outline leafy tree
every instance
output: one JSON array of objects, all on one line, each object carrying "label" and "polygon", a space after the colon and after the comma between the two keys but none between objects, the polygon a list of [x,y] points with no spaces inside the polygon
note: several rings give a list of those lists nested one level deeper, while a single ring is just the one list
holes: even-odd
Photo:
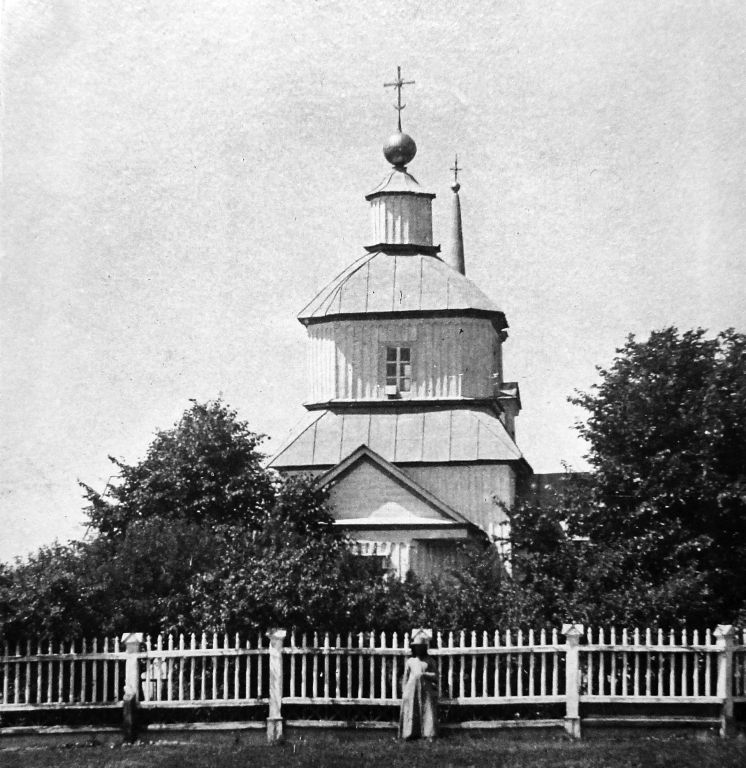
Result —
[{"label": "leafy tree", "polygon": [[252,433],[245,422],[238,419],[236,413],[219,400],[203,404],[194,402],[174,427],[157,433],[144,459],[134,466],[110,456],[118,471],[120,480],[102,495],[83,483],[89,505],[87,511],[92,527],[106,537],[122,536],[132,523],[151,519],[187,521],[198,524],[241,524],[258,530],[265,522],[274,498],[273,478],[261,465],[263,456],[258,449],[264,436]]},{"label": "leafy tree", "polygon": [[590,413],[580,431],[590,445],[589,460],[595,473],[594,504],[588,507],[578,527],[592,539],[612,543],[627,542],[642,570],[659,579],[691,569],[705,575],[714,609],[727,616],[742,603],[746,556],[746,336],[728,330],[709,340],[702,329],[680,333],[674,327],[653,333],[645,343],[630,337],[608,370],[600,370],[601,381],[591,393],[579,394],[574,400]]},{"label": "leafy tree", "polygon": [[78,546],[56,544],[42,548],[25,562],[18,560],[12,565],[0,565],[0,636],[7,642],[14,643],[26,637],[66,640],[78,636],[82,631],[90,626],[91,608],[81,587],[81,565]]},{"label": "leafy tree", "polygon": [[746,569],[746,337],[729,330],[711,339],[700,329],[683,333],[669,327],[641,342],[630,336],[608,369],[599,369],[600,381],[589,393],[579,393],[571,400],[588,411],[588,419],[577,427],[588,443],[592,474],[567,482],[565,491],[549,504],[524,504],[513,512],[513,532],[521,578],[541,593],[547,617],[573,616],[595,623],[602,621],[672,623],[678,621],[721,622],[734,615],[744,603],[742,586]]}]

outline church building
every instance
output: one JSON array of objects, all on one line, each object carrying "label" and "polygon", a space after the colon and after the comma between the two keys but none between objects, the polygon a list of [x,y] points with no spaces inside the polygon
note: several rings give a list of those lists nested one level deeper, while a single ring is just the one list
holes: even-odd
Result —
[{"label": "church building", "polygon": [[[436,195],[422,187],[407,168],[417,152],[414,140],[403,131],[399,130],[384,144],[384,157],[392,165],[382,182],[365,197],[369,204],[371,229],[360,255],[309,302],[297,317],[308,333],[308,418],[271,460],[269,466],[284,474],[309,473],[330,489],[330,501],[335,520],[357,543],[360,553],[378,557],[402,576],[409,570],[424,576],[456,561],[456,543],[486,535],[498,541],[506,532],[505,506],[510,507],[532,473],[515,441],[515,421],[521,407],[518,384],[503,380],[503,350],[508,325],[504,312],[466,276],[457,165],[452,190],[452,239],[444,253],[432,240],[432,201]],[[399,73],[396,83],[401,118],[401,86],[405,84]]]}]

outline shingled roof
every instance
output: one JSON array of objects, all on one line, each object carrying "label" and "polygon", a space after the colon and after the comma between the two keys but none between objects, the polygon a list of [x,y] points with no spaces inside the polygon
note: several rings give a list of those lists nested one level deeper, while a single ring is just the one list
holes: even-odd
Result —
[{"label": "shingled roof", "polygon": [[500,329],[507,327],[504,313],[469,279],[447,265],[437,256],[420,253],[394,253],[380,250],[370,253],[365,253],[325,287],[299,314],[299,320],[305,323],[316,322],[341,316],[379,315],[383,313],[406,313],[429,312],[461,313],[491,317]]},{"label": "shingled roof", "polygon": [[486,460],[499,461],[522,461],[522,454],[500,420],[486,409],[470,408],[454,408],[431,411],[398,409],[387,412],[365,412],[349,410],[314,412],[270,461],[269,466],[275,468],[306,467],[330,467],[337,464],[361,445],[367,446],[387,461],[398,463],[472,461]]}]

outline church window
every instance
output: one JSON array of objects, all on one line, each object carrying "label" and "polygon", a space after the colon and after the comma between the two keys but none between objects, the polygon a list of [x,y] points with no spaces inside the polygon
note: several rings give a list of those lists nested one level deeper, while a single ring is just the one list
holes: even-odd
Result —
[{"label": "church window", "polygon": [[385,376],[386,392],[387,396],[397,396],[403,394],[409,393],[411,389],[411,350],[409,347],[397,346],[388,346],[386,350]]}]

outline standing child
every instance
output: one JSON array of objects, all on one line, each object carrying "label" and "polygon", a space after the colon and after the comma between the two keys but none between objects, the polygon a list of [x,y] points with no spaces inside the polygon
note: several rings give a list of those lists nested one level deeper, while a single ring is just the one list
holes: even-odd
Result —
[{"label": "standing child", "polygon": [[413,656],[407,661],[404,674],[399,729],[399,737],[406,740],[420,738],[434,739],[437,735],[438,724],[437,705],[437,667],[433,658],[428,655],[428,646],[433,633],[429,630],[415,629],[412,633],[410,645]]}]

